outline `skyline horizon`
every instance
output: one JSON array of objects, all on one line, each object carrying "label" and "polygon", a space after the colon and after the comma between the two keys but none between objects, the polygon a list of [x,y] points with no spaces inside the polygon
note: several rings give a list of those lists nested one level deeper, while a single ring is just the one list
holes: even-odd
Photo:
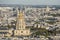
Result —
[{"label": "skyline horizon", "polygon": [[[28,4],[0,4],[1,5],[30,5]],[[49,6],[51,5],[47,5],[45,6]],[[30,4],[33,5],[35,4]],[[42,4],[37,4],[40,5]],[[45,5],[44,3],[43,5]],[[55,5],[55,4],[54,3],[54,5]]]}]

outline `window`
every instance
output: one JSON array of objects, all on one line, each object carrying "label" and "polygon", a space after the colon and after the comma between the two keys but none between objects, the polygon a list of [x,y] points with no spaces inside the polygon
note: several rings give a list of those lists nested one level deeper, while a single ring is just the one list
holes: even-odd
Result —
[{"label": "window", "polygon": [[23,33],[23,31],[20,32]]}]

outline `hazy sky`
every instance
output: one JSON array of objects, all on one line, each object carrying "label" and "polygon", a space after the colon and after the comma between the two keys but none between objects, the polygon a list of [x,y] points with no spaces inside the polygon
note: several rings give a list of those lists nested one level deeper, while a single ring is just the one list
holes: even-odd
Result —
[{"label": "hazy sky", "polygon": [[0,0],[0,4],[19,4],[30,5],[60,5],[60,0]]}]

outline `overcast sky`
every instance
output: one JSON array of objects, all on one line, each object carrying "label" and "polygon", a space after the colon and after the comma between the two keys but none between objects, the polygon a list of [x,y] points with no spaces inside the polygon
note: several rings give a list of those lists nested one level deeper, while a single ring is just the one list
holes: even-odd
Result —
[{"label": "overcast sky", "polygon": [[0,4],[19,4],[30,5],[60,5],[60,0],[0,0]]}]

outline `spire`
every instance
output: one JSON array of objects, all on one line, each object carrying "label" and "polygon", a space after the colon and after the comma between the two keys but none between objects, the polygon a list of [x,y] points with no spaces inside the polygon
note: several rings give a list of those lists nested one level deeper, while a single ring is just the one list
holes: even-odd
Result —
[{"label": "spire", "polygon": [[46,12],[50,11],[50,9],[47,5],[46,10]]}]

